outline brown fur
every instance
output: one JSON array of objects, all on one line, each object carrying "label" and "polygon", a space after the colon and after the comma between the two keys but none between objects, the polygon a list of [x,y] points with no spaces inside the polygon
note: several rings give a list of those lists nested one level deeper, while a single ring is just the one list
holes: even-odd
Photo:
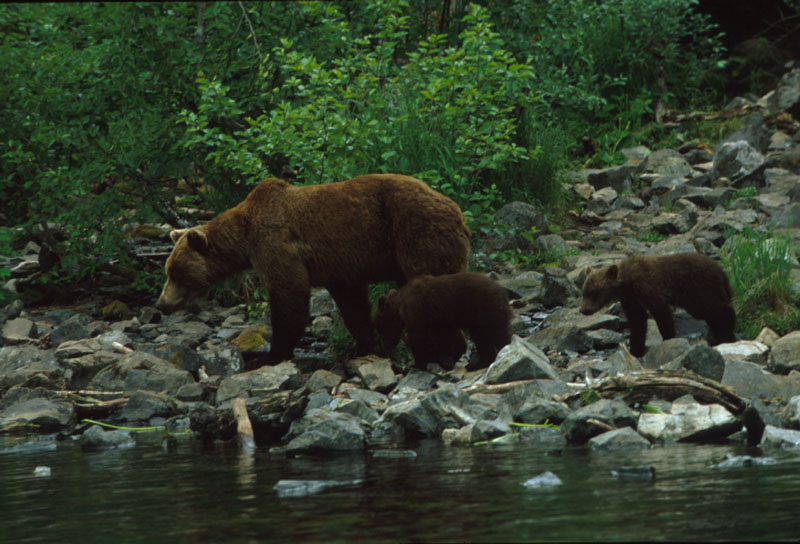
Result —
[{"label": "brown fur", "polygon": [[407,332],[407,342],[417,366],[423,367],[430,362],[441,362],[450,357],[457,359],[466,351],[466,345],[459,333],[460,329],[468,330],[479,354],[479,360],[474,368],[485,367],[493,362],[499,350],[510,342],[509,323],[512,317],[505,291],[501,286],[491,279],[476,273],[463,272],[455,274],[436,276],[423,276],[415,279],[404,287],[379,298],[375,319],[375,324],[386,349],[390,350],[398,343],[404,327]]},{"label": "brown fur", "polygon": [[620,300],[631,331],[630,352],[640,358],[645,352],[645,344],[647,315],[648,311],[655,320],[663,339],[675,338],[675,329],[670,306],[684,307],[693,317],[707,321],[717,343],[734,341],[735,313],[731,303],[732,293],[728,278],[720,266],[710,258],[695,252],[654,257],[634,256],[628,258],[619,264],[596,270],[586,269],[587,276],[583,286],[583,298],[580,310],[584,314],[592,314],[613,301]]},{"label": "brown fur", "polygon": [[367,291],[368,283],[393,280],[402,285],[408,280],[423,274],[444,274],[466,270],[469,247],[469,233],[462,213],[456,204],[417,179],[395,174],[373,174],[331,184],[296,187],[276,178],[263,181],[237,206],[224,212],[203,226],[173,231],[174,248],[166,263],[167,279],[156,306],[165,311],[172,311],[232,273],[253,267],[269,294],[273,334],[269,363],[289,358],[308,321],[310,287],[326,287],[337,305],[345,324],[355,339],[360,354],[371,350],[372,329]]}]

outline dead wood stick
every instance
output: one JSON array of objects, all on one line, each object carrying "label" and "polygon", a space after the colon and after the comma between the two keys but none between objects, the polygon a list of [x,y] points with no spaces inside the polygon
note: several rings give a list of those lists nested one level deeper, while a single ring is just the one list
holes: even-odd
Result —
[{"label": "dead wood stick", "polygon": [[[646,402],[654,397],[672,400],[687,394],[691,395],[699,402],[709,404],[720,404],[735,415],[741,414],[746,406],[746,402],[728,387],[710,379],[692,373],[680,372],[642,372],[606,378],[594,384],[591,388],[601,396],[608,397],[620,397],[629,404]],[[580,393],[570,393],[555,399],[565,402],[569,402],[580,397]]]},{"label": "dead wood stick", "polygon": [[255,448],[254,436],[251,422],[248,416],[245,399],[237,396],[232,402],[232,406],[233,414],[237,424],[237,441],[242,449],[250,450]]}]

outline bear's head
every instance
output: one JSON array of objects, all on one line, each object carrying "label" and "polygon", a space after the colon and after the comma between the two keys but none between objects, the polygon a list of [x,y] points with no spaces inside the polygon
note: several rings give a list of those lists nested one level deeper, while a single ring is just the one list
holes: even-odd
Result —
[{"label": "bear's head", "polygon": [[208,240],[203,226],[189,229],[176,229],[169,234],[175,245],[166,262],[165,267],[167,278],[156,305],[159,310],[169,313],[178,309],[190,300],[205,293],[213,283],[213,279],[207,257],[209,251]]},{"label": "bear's head", "polygon": [[586,277],[582,289],[582,301],[580,309],[582,314],[589,315],[594,313],[610,303],[620,298],[622,286],[619,276],[619,268],[616,264],[608,267],[594,270],[588,267],[585,269]]},{"label": "bear's head", "polygon": [[384,348],[387,352],[392,350],[398,343],[402,335],[404,323],[398,307],[398,295],[397,290],[392,290],[386,295],[381,295],[378,299],[374,320],[375,327],[380,336]]}]

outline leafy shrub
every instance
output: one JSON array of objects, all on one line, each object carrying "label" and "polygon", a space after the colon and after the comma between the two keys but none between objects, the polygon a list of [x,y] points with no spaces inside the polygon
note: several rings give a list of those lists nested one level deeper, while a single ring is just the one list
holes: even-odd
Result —
[{"label": "leafy shrub", "polygon": [[729,237],[725,244],[721,253],[723,264],[730,280],[734,295],[734,306],[737,316],[737,328],[744,337],[750,339],[754,338],[765,325],[781,334],[800,328],[800,313],[798,293],[793,292],[790,274],[796,258],[789,236],[775,236],[769,231],[758,233],[747,227],[742,233]]}]

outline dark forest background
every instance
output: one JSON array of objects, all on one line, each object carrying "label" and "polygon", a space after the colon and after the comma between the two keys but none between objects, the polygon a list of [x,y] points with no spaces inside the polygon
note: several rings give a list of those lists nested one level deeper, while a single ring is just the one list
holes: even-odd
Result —
[{"label": "dark forest background", "polygon": [[[149,235],[144,225],[188,226],[236,203],[261,179],[277,176],[299,184],[325,183],[371,172],[399,172],[419,177],[460,204],[477,236],[496,227],[490,213],[512,198],[533,203],[550,215],[553,226],[566,221],[575,202],[563,186],[563,173],[573,168],[606,166],[625,162],[619,150],[630,145],[666,146],[697,136],[715,144],[715,128],[669,124],[671,112],[721,109],[732,96],[767,91],[799,51],[800,5],[799,1],[595,0],[382,0],[325,2],[69,3],[0,5],[0,155],[0,254],[11,255],[32,238],[43,246],[41,284],[76,285],[114,274],[148,297],[161,284],[160,268],[143,265],[133,252],[130,237]],[[151,228],[150,236],[164,238],[163,231]],[[0,278],[10,275],[0,262]]]}]

